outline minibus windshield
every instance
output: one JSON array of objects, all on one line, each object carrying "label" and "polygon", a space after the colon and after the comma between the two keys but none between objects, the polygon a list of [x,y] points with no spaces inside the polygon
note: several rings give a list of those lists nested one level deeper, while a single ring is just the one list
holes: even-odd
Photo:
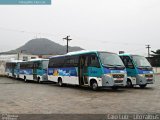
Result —
[{"label": "minibus windshield", "polygon": [[99,52],[99,56],[101,61],[103,65],[103,66],[110,67],[124,67],[124,65],[121,59],[120,58],[117,54],[104,52]]},{"label": "minibus windshield", "polygon": [[145,57],[136,55],[134,55],[132,56],[134,63],[135,61],[136,67],[151,67],[151,65]]},{"label": "minibus windshield", "polygon": [[46,69],[48,66],[48,62],[50,61],[44,61],[42,62],[43,64],[43,69]]}]

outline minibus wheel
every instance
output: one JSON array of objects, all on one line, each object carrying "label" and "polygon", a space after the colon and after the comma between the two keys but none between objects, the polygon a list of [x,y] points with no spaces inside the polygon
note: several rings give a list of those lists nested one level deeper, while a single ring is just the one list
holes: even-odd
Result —
[{"label": "minibus wheel", "polygon": [[40,77],[38,77],[37,80],[38,83],[43,83],[40,81]]},{"label": "minibus wheel", "polygon": [[62,79],[60,78],[58,78],[58,84],[61,88],[63,86]]},{"label": "minibus wheel", "polygon": [[14,77],[15,80],[17,78],[15,74]]},{"label": "minibus wheel", "polygon": [[131,80],[128,79],[127,81],[127,85],[125,85],[129,88],[132,88],[133,86]]},{"label": "minibus wheel", "polygon": [[94,91],[98,90],[98,85],[96,81],[93,81],[91,85],[93,91],[94,89]]},{"label": "minibus wheel", "polygon": [[145,84],[144,85],[140,85],[139,84],[140,88],[144,88],[148,85]]},{"label": "minibus wheel", "polygon": [[24,81],[27,82],[26,76],[24,76]]}]

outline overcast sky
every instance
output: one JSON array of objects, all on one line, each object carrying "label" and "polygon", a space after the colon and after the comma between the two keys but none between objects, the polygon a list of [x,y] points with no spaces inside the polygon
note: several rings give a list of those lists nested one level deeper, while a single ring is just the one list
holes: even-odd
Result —
[{"label": "overcast sky", "polygon": [[24,44],[31,39],[38,37],[45,37],[65,46],[66,42],[61,39],[69,34],[73,40],[69,44],[72,46],[79,46],[85,49],[92,50],[102,50],[114,52],[118,53],[119,50],[123,50],[130,53],[135,53],[143,55],[147,55],[147,50],[145,47],[146,44],[150,44],[153,50],[160,48],[160,0],[52,0],[52,5],[42,6],[25,6],[21,5],[17,6],[8,6],[0,5],[0,52],[4,51],[14,49]]}]

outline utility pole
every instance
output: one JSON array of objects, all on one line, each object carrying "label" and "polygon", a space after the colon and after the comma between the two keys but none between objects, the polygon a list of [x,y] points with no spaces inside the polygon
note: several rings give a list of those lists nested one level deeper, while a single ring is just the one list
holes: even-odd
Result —
[{"label": "utility pole", "polygon": [[18,51],[17,56],[18,54],[17,58],[19,61],[20,57],[20,53]]},{"label": "utility pole", "polygon": [[67,51],[66,51],[68,54],[68,42],[72,40],[73,39],[69,39],[70,36],[65,37],[67,38],[62,38],[67,41]]},{"label": "utility pole", "polygon": [[146,47],[148,50],[148,57],[150,57],[150,47],[151,49],[150,45],[146,45]]},{"label": "utility pole", "polygon": [[18,60],[20,60],[20,56],[21,56],[23,51],[27,51],[25,50],[20,50],[20,52],[18,52]]}]

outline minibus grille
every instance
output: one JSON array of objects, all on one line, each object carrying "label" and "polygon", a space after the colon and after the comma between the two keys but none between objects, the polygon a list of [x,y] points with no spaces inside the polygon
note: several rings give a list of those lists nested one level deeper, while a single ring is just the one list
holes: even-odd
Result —
[{"label": "minibus grille", "polygon": [[113,78],[124,78],[124,74],[113,74],[113,76],[112,74]]},{"label": "minibus grille", "polygon": [[154,77],[153,76],[153,74],[145,74],[145,77],[150,78]]},{"label": "minibus grille", "polygon": [[114,80],[115,83],[122,83],[124,81],[122,80]]}]

